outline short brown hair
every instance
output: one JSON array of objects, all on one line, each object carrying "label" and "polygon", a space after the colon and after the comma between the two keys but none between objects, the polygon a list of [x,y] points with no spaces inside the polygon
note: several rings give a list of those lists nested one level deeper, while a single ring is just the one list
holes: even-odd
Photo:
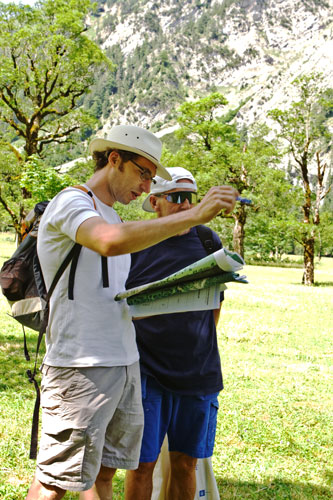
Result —
[{"label": "short brown hair", "polygon": [[95,172],[103,168],[107,165],[109,156],[112,151],[116,151],[124,162],[128,161],[132,159],[136,159],[139,155],[135,153],[127,151],[109,148],[103,151],[94,151],[92,155],[93,159],[95,163]]}]

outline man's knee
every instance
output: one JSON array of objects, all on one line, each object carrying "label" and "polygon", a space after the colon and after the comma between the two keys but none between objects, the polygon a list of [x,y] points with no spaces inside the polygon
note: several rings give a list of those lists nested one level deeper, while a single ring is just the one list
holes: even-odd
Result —
[{"label": "man's knee", "polygon": [[47,500],[58,500],[62,499],[66,492],[67,491],[58,487],[45,484],[41,482],[35,477],[32,483],[27,495],[26,500],[36,500],[40,499]]},{"label": "man's knee", "polygon": [[113,468],[111,468],[101,465],[101,467],[96,480],[97,481],[107,482],[112,481],[117,469]]},{"label": "man's knee", "polygon": [[133,476],[137,476],[138,478],[141,476],[150,476],[153,474],[154,468],[156,464],[156,461],[152,462],[140,462],[138,467],[136,470],[128,471],[131,474],[133,474]]},{"label": "man's knee", "polygon": [[197,458],[192,457],[184,453],[180,452],[170,452],[170,463],[173,474],[186,475],[191,475],[195,473],[195,469],[197,464]]}]

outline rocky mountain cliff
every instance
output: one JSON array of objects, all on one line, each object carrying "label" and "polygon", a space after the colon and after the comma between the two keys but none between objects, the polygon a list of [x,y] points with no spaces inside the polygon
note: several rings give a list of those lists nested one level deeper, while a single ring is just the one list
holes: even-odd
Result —
[{"label": "rocky mountain cliff", "polygon": [[236,116],[238,121],[247,125],[258,119],[265,121],[267,110],[288,105],[292,97],[290,84],[297,76],[314,71],[323,72],[325,85],[333,87],[333,0],[105,0],[99,0],[97,13],[87,21],[92,35],[117,65],[116,73],[100,75],[98,83],[85,103],[100,117],[103,125],[101,136],[115,123],[136,123],[158,130],[167,128],[175,124],[175,109],[186,100],[199,98],[213,91],[221,91],[229,101],[229,108],[237,108],[242,104]]}]

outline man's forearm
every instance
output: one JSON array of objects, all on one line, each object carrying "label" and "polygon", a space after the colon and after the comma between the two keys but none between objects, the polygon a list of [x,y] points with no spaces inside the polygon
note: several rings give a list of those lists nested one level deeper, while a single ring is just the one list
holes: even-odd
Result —
[{"label": "man's forearm", "polygon": [[139,251],[175,235],[198,224],[203,224],[209,221],[223,209],[228,213],[233,210],[238,192],[232,188],[225,186],[212,187],[201,202],[191,209],[161,218],[149,220],[128,222],[121,224],[109,224],[100,217],[93,217],[83,222],[77,231],[76,240],[79,243],[105,256],[112,256]]},{"label": "man's forearm", "polygon": [[179,214],[175,214],[159,219],[155,219],[139,221],[132,221],[119,224],[109,224],[101,218],[94,217],[82,223],[77,232],[76,239],[77,242],[105,256],[112,256],[136,252],[148,247],[177,234],[181,231],[197,225],[196,218],[189,214],[190,210]]}]

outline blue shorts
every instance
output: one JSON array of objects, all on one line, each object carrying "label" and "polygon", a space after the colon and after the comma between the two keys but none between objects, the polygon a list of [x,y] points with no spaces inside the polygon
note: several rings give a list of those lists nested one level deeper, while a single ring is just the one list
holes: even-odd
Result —
[{"label": "blue shorts", "polygon": [[202,396],[179,395],[165,389],[161,386],[151,377],[142,374],[142,391],[144,415],[144,430],[140,458],[140,462],[152,462],[157,460],[165,435],[168,434],[169,451],[181,452],[196,458],[206,458],[212,456],[215,438],[218,406],[218,393]]}]

